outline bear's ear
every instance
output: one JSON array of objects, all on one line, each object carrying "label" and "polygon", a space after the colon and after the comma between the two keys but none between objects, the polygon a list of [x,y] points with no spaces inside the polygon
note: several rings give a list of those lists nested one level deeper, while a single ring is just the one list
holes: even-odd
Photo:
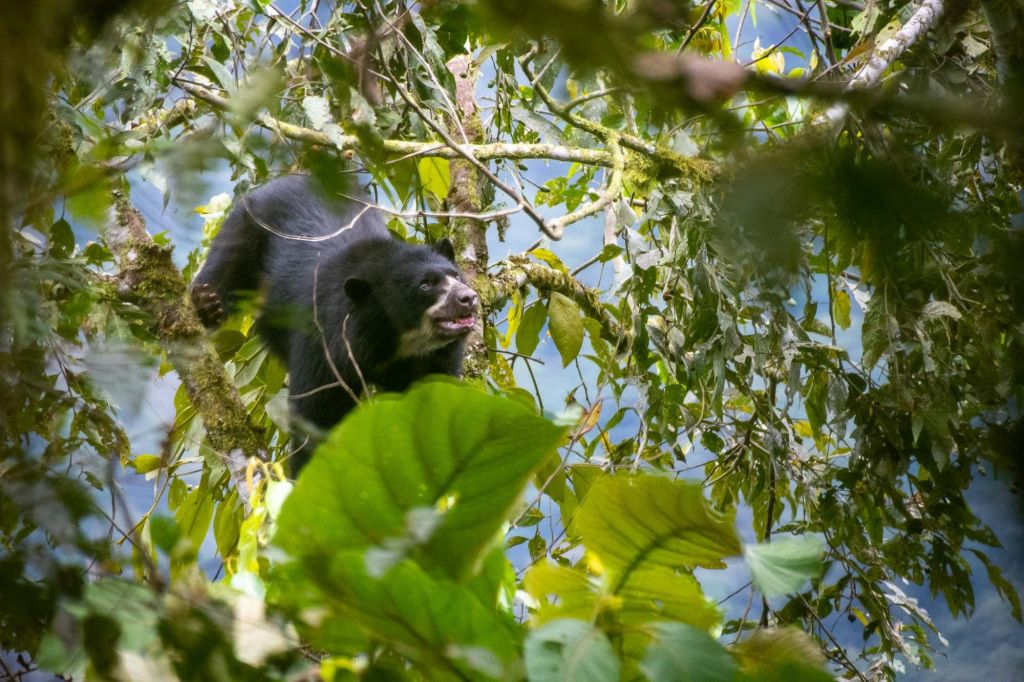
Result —
[{"label": "bear's ear", "polygon": [[350,278],[345,281],[344,286],[346,295],[353,301],[358,303],[364,301],[370,295],[371,289],[371,284],[367,281],[363,279],[354,278]]},{"label": "bear's ear", "polygon": [[453,263],[456,263],[455,251],[454,246],[448,238],[442,238],[433,245],[433,250]]}]

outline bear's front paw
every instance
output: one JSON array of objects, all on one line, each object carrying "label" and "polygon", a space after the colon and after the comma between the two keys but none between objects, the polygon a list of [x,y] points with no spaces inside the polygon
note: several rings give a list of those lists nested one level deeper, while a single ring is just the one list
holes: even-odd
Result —
[{"label": "bear's front paw", "polygon": [[200,284],[193,287],[191,291],[191,299],[201,322],[208,328],[217,326],[224,320],[226,316],[221,298],[210,284]]}]

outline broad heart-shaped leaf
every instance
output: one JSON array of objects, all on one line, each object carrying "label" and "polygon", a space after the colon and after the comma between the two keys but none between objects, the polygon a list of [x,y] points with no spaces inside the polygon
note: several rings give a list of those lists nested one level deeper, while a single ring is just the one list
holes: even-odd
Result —
[{"label": "broad heart-shaped leaf", "polygon": [[[529,568],[523,580],[523,589],[537,601],[537,607],[531,611],[531,622],[535,627],[557,619],[574,618],[584,620],[590,619],[595,612],[595,604],[598,597],[598,584],[582,570],[545,561],[540,561]],[[554,601],[549,600],[549,595],[554,597]]]},{"label": "broad heart-shaped leaf", "polygon": [[652,567],[676,568],[683,567],[723,568],[723,558],[738,554],[741,546],[734,529],[733,514],[721,515],[710,508],[697,484],[648,475],[602,477],[595,482],[575,518],[574,528],[589,552],[596,554],[602,564],[616,574],[619,586],[628,584],[631,572]]},{"label": "broad heart-shaped leaf", "polygon": [[553,621],[529,633],[524,648],[527,676],[530,682],[566,682],[571,681],[604,682],[617,682],[619,678],[620,662],[606,636],[591,624],[580,620],[563,619]]},{"label": "broad heart-shaped leaf", "polygon": [[651,682],[731,682],[736,679],[738,668],[736,661],[730,656],[726,649],[705,631],[680,623],[657,623],[653,628],[655,632],[655,639],[648,648],[641,668]]},{"label": "broad heart-shaped leaf", "polygon": [[297,558],[329,555],[341,549],[373,549],[366,558],[382,571],[404,556],[412,554],[425,570],[459,580],[466,575],[506,518],[507,512],[521,493],[534,467],[558,445],[564,431],[521,404],[451,381],[436,380],[419,383],[401,397],[380,399],[355,411],[334,430],[303,471],[281,511],[275,543]]},{"label": "broad heart-shaped leaf", "polygon": [[314,576],[322,586],[325,597],[357,620],[371,636],[385,642],[426,667],[458,665],[469,678],[501,677],[503,664],[515,658],[519,648],[519,630],[512,618],[482,604],[469,588],[450,581],[431,577],[412,561],[404,559],[379,580],[366,572],[361,553],[345,552],[335,557],[328,577]]},{"label": "broad heart-shaped leaf", "polygon": [[619,587],[617,595],[621,600],[620,610],[622,621],[628,624],[645,623],[655,620],[669,620],[687,624],[707,630],[721,623],[721,612],[703,593],[698,582],[690,575],[684,574],[659,566],[644,566],[636,570],[630,571],[624,580],[616,583]]},{"label": "broad heart-shaped leaf", "polygon": [[582,312],[577,304],[571,299],[557,292],[551,292],[548,306],[549,324],[549,330],[556,347],[561,355],[563,366],[567,366],[578,354],[581,348],[585,330]]},{"label": "broad heart-shaped leaf", "polygon": [[273,565],[268,599],[286,610],[304,627],[303,638],[319,649],[338,656],[350,656],[371,649],[371,642],[382,644],[418,665],[425,680],[509,678],[510,667],[517,667],[522,633],[512,616],[481,600],[470,586],[431,576],[410,559],[401,560],[381,577],[373,576],[366,568],[364,552],[340,549],[334,555],[308,561]]},{"label": "broad heart-shaped leaf", "polygon": [[769,597],[794,593],[808,580],[818,577],[822,573],[824,548],[820,539],[816,536],[775,537],[770,544],[744,545],[744,554],[756,587],[765,595]]},{"label": "broad heart-shaped leaf", "polygon": [[[603,624],[617,628],[619,635],[617,646],[628,666],[635,666],[642,660],[650,642],[650,631],[645,626],[653,622],[671,622],[690,624],[699,628],[708,629],[719,624],[721,617],[719,610],[707,600],[693,577],[660,567],[648,567],[629,572],[626,582],[618,584],[614,575],[602,580],[589,576],[580,569],[541,562],[530,568],[523,581],[523,587],[537,602],[531,613],[531,624],[535,627],[559,619],[572,618],[589,621],[598,613]],[[608,592],[614,582],[619,590],[613,595]]]}]

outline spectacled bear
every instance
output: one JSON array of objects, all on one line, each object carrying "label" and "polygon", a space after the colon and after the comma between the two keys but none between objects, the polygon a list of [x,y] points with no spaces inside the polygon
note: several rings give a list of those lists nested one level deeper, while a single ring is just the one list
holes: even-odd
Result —
[{"label": "spectacled bear", "polygon": [[[265,298],[255,327],[267,344],[288,366],[291,411],[298,426],[316,435],[334,425],[353,408],[366,383],[387,391],[403,391],[414,381],[430,373],[460,374],[466,336],[475,326],[479,296],[462,279],[451,242],[443,238],[431,247],[407,244],[391,236],[379,212],[368,204],[329,198],[309,176],[295,175],[276,179],[242,197],[225,220],[191,286],[191,299],[205,327],[217,327],[237,303],[240,292],[262,290]],[[298,472],[313,449],[307,444],[293,456],[292,472]]]}]

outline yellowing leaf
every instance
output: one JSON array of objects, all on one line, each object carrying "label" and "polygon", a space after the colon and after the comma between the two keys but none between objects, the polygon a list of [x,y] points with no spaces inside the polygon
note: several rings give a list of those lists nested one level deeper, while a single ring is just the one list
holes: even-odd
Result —
[{"label": "yellowing leaf", "polygon": [[773,46],[766,48],[760,48],[759,39],[755,39],[754,47],[751,53],[754,68],[759,73],[772,73],[781,74],[785,72],[785,61],[784,54]]},{"label": "yellowing leaf", "polygon": [[577,438],[592,430],[597,423],[601,413],[602,404],[599,400],[591,408],[584,413],[579,422],[575,435]]},{"label": "yellowing leaf", "polygon": [[[604,476],[595,482],[577,514],[573,524],[574,531],[581,537],[587,550],[598,555],[610,571],[631,571],[661,566],[667,569],[694,567],[724,568],[724,558],[741,553],[741,546],[733,525],[733,516],[716,513],[704,499],[701,487],[696,484],[648,475],[630,476]],[[625,583],[630,576],[624,575],[618,579]]]},{"label": "yellowing leaf", "polygon": [[523,307],[524,303],[522,295],[518,291],[513,294],[512,304],[509,311],[506,334],[498,340],[502,348],[508,348],[519,327],[523,314]]},{"label": "yellowing leaf", "polygon": [[149,454],[139,454],[134,459],[134,466],[137,472],[141,474],[144,474],[157,469],[161,466],[162,459],[158,456]]},{"label": "yellowing leaf", "polygon": [[542,248],[535,248],[528,252],[528,254],[542,261],[552,267],[562,272],[566,272],[568,271],[561,259],[550,250]]},{"label": "yellowing leaf", "polygon": [[832,307],[832,312],[836,323],[843,329],[849,328],[851,321],[850,313],[851,311],[851,302],[849,292],[844,288],[838,288],[833,292]]},{"label": "yellowing leaf", "polygon": [[450,185],[450,167],[448,159],[430,158],[423,158],[418,161],[417,166],[422,187],[440,199],[444,199],[448,193]]},{"label": "yellowing leaf", "polygon": [[[537,608],[531,612],[531,622],[535,627],[558,618],[575,618],[586,619],[592,616],[597,596],[596,586],[584,572],[576,568],[557,565],[548,561],[542,561],[533,565],[528,571],[523,581],[523,589],[537,601]],[[553,601],[548,596],[556,597]]]}]

